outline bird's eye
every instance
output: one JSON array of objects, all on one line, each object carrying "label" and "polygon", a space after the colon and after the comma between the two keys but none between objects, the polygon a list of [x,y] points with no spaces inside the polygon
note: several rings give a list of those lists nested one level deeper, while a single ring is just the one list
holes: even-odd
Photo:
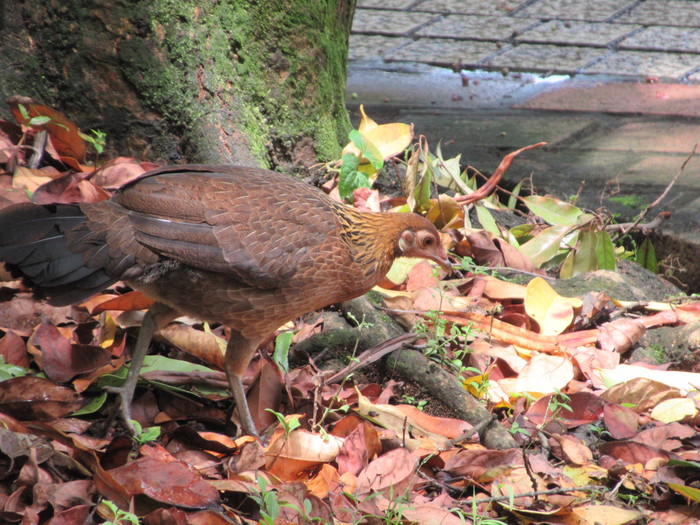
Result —
[{"label": "bird's eye", "polygon": [[428,247],[433,245],[433,239],[432,237],[428,237],[424,239],[424,243],[423,243],[425,247]]}]

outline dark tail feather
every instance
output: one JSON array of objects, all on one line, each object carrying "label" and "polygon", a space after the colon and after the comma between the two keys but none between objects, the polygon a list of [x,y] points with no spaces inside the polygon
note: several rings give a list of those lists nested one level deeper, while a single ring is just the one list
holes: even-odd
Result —
[{"label": "dark tail feather", "polygon": [[71,251],[65,234],[73,229],[82,225],[86,219],[78,206],[61,204],[51,205],[38,205],[26,203],[7,207],[0,211],[0,260],[6,263],[8,268],[15,276],[20,277],[39,295],[48,298],[52,305],[65,305],[84,300],[114,283],[116,279],[109,277],[101,267],[93,268],[86,265],[82,255]]}]

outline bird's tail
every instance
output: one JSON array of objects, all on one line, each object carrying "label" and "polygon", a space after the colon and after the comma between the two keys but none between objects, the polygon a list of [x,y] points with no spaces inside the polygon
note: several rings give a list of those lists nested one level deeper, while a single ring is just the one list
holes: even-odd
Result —
[{"label": "bird's tail", "polygon": [[78,205],[63,204],[41,205],[25,203],[10,206],[0,210],[0,261],[5,262],[8,269],[15,277],[21,277],[39,296],[48,298],[51,305],[66,305],[84,300],[114,283],[116,279],[108,276],[102,267],[91,267],[86,264],[82,254],[71,251],[68,234],[85,229],[86,219]]}]

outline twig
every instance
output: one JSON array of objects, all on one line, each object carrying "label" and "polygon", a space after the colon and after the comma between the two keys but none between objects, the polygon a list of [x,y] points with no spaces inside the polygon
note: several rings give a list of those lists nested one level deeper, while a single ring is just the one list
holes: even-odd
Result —
[{"label": "twig", "polygon": [[636,223],[632,222],[624,223],[606,225],[605,230],[610,233],[613,232],[620,232],[627,233],[635,228],[644,231],[648,231],[655,230],[671,217],[671,212],[665,211],[660,213],[652,220],[646,223]]},{"label": "twig", "polygon": [[481,498],[466,500],[464,504],[469,505],[503,501],[507,501],[525,497],[536,497],[542,495],[565,494],[573,492],[594,492],[600,490],[606,490],[607,487],[599,485],[587,485],[589,486],[577,487],[562,487],[558,488],[517,494],[513,495]]},{"label": "twig", "polygon": [[647,205],[628,229],[622,229],[621,232],[624,235],[632,229],[636,228],[637,226],[650,210],[660,204],[670,191],[682,174],[686,166],[690,160],[695,154],[698,146],[697,142],[688,157],[685,160],[676,174],[672,179],[658,198],[651,203]]},{"label": "twig", "polygon": [[461,205],[465,205],[473,203],[488,197],[495,189],[515,157],[522,152],[538,147],[547,145],[546,141],[524,147],[505,156],[497,168],[489,178],[486,183],[473,193],[454,198]]},{"label": "twig", "polygon": [[356,358],[357,360],[335,374],[325,379],[322,384],[330,384],[346,377],[358,369],[368,365],[380,359],[384,356],[400,348],[406,344],[413,341],[418,338],[418,334],[406,333],[391,339],[381,344],[366,350]]}]

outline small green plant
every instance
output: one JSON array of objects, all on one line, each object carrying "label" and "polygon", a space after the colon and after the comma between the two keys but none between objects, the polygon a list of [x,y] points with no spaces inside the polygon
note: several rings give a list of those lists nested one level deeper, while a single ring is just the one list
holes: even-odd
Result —
[{"label": "small green plant", "polygon": [[292,431],[300,427],[301,425],[298,417],[286,419],[284,415],[269,408],[264,409],[269,412],[275,416],[279,422],[283,429],[286,437],[288,437]]},{"label": "small green plant", "polygon": [[93,146],[98,155],[103,153],[106,145],[106,139],[107,133],[100,130],[91,129],[90,131],[93,135],[84,134],[86,133],[79,132],[79,136],[85,141]]},{"label": "small green plant", "polygon": [[548,402],[546,416],[551,413],[549,418],[545,417],[544,420],[545,425],[548,420],[553,421],[558,421],[562,419],[562,411],[567,411],[573,414],[573,410],[570,405],[571,401],[571,398],[557,389],[553,395],[550,398]]},{"label": "small green plant", "polygon": [[602,423],[592,423],[587,426],[588,430],[595,434],[598,440],[602,440],[607,437],[611,437],[611,435],[604,427]]},{"label": "small green plant", "polygon": [[401,525],[406,522],[405,511],[411,508],[408,492],[395,496],[393,492],[393,487],[390,487],[387,497],[390,503],[386,510],[384,515],[380,519],[382,524],[389,525]]},{"label": "small green plant", "polygon": [[157,440],[161,432],[161,428],[158,426],[149,427],[144,430],[141,426],[137,421],[132,419],[131,422],[136,432],[134,436],[134,440],[138,445],[142,445]]},{"label": "small green plant", "polygon": [[[450,323],[448,328],[448,323],[437,310],[425,313],[425,320],[420,320],[413,326],[413,332],[426,336],[426,346],[424,350],[425,356],[438,362],[455,373],[461,382],[467,373],[475,371],[464,365],[464,361],[471,351],[466,345],[466,339],[473,336],[473,329],[469,326],[461,326],[455,323]],[[457,348],[452,355],[448,357],[448,349]]]},{"label": "small green plant", "polygon": [[277,523],[280,516],[280,510],[284,507],[292,509],[299,514],[299,523],[321,523],[318,518],[311,517],[313,506],[310,500],[304,498],[303,505],[304,509],[300,509],[290,503],[280,500],[279,494],[276,490],[268,488],[267,481],[262,476],[258,475],[257,480],[259,489],[254,491],[249,494],[250,498],[258,504],[260,516],[259,524],[270,525]]},{"label": "small green plant", "polygon": [[518,434],[522,434],[529,437],[530,436],[530,432],[525,428],[520,425],[517,421],[513,421],[510,428],[509,427],[509,432],[514,435]]},{"label": "small green plant", "polygon": [[42,115],[38,115],[31,118],[26,107],[22,104],[18,104],[18,108],[22,117],[25,120],[24,124],[30,126],[39,126],[46,125],[50,123],[66,129],[70,129],[65,125],[59,122],[54,121],[51,117]]},{"label": "small green plant", "polygon": [[279,496],[277,491],[268,489],[266,480],[262,476],[258,475],[257,479],[259,490],[250,493],[250,498],[254,500],[259,506],[260,519],[259,523],[267,525],[274,525],[280,513],[280,508],[283,504],[279,500]]},{"label": "small green plant", "polygon": [[420,410],[424,410],[428,403],[428,400],[418,400],[412,396],[404,394],[402,397],[403,402],[414,406]]},{"label": "small green plant", "polygon": [[139,525],[139,519],[135,514],[119,509],[116,504],[109,500],[102,500],[101,503],[111,513],[111,517],[104,522],[104,525],[124,525],[128,524]]}]

